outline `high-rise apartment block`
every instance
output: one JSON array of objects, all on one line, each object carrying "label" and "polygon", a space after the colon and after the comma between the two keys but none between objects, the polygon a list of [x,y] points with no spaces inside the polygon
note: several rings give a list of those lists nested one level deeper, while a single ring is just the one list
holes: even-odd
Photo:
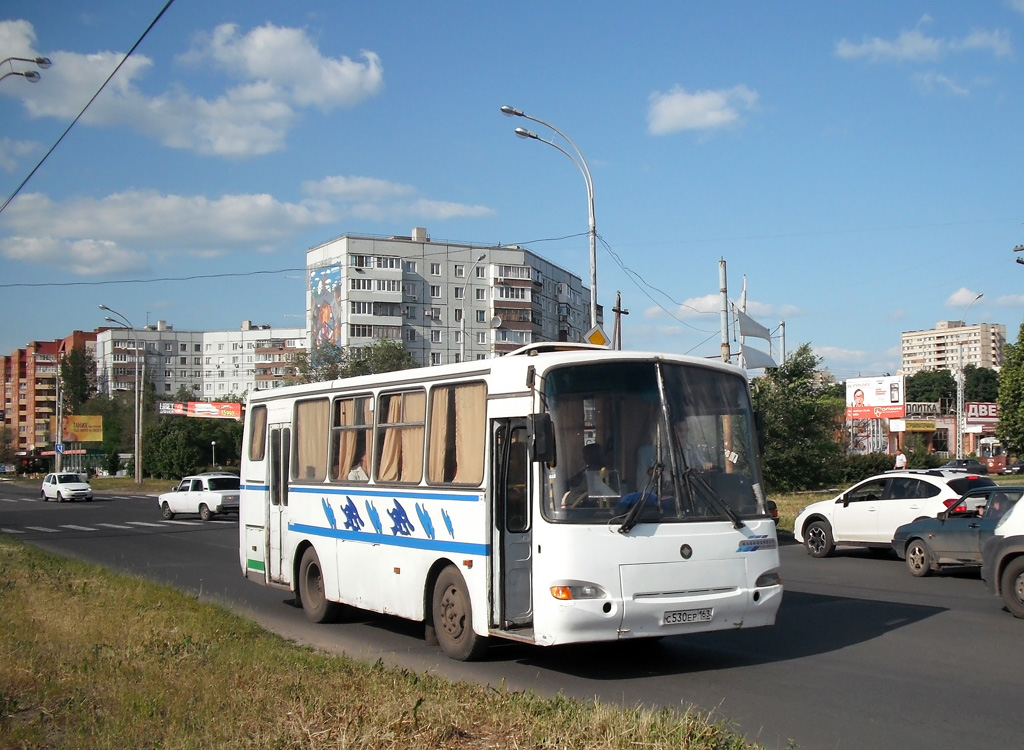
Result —
[{"label": "high-rise apartment block", "polygon": [[1003,350],[1006,343],[1006,325],[984,323],[968,325],[961,321],[939,321],[934,329],[904,332],[901,336],[901,359],[903,373],[909,376],[925,370],[944,370],[957,371],[961,366],[972,365],[988,368],[1000,368],[1003,362]]},{"label": "high-rise apartment block", "polygon": [[355,351],[380,338],[399,341],[420,365],[431,365],[486,358],[537,341],[582,341],[591,326],[589,318],[590,294],[579,277],[519,246],[483,246],[430,240],[425,229],[416,227],[410,236],[381,237],[344,235],[307,251],[308,294],[307,309],[311,346],[332,343]]}]

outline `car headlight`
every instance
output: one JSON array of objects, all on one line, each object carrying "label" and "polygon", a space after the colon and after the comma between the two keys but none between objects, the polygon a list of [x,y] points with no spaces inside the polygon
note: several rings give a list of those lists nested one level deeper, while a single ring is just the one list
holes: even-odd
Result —
[{"label": "car headlight", "polygon": [[607,598],[607,593],[600,587],[593,584],[584,584],[580,584],[551,586],[549,590],[554,598],[562,601],[592,599],[600,599]]}]

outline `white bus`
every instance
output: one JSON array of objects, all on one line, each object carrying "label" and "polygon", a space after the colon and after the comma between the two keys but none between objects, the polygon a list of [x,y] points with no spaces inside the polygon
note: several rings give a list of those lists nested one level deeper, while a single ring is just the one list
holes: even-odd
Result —
[{"label": "white bus", "polygon": [[353,607],[424,622],[426,638],[454,659],[477,659],[494,637],[541,645],[647,638],[773,624],[782,596],[775,526],[766,509],[745,371],[725,364],[675,355],[616,351],[580,345],[538,343],[499,358],[255,392],[248,401],[243,443],[240,510],[240,566],[249,580],[290,589],[312,622],[331,622]]}]

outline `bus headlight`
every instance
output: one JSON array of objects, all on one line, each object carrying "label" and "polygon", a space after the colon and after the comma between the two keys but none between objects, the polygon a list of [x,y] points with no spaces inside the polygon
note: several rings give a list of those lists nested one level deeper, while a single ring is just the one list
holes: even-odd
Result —
[{"label": "bus headlight", "polygon": [[579,584],[550,586],[550,592],[554,598],[562,601],[571,600],[598,599],[607,598],[607,593],[598,586],[591,584],[584,584]]}]

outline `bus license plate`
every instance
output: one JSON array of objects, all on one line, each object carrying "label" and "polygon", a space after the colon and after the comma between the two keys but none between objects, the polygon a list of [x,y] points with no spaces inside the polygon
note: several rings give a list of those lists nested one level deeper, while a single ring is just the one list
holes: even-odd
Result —
[{"label": "bus license plate", "polygon": [[713,608],[701,608],[688,610],[666,611],[663,618],[663,625],[692,623],[697,622],[710,622],[713,617]]}]

